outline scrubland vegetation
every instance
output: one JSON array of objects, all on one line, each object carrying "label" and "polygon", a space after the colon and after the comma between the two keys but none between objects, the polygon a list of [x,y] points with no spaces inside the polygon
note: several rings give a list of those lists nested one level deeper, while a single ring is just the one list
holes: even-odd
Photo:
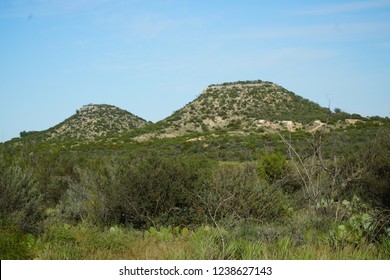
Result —
[{"label": "scrubland vegetation", "polygon": [[[245,136],[234,136],[219,130],[218,138],[207,133],[170,139],[157,139],[139,143],[123,138],[119,141],[92,143],[40,142],[5,143],[0,145],[0,259],[390,259],[390,130],[387,124],[380,126],[373,124],[337,130],[327,133],[282,132],[274,134],[252,134]],[[202,137],[202,141],[187,142],[191,136]]]}]

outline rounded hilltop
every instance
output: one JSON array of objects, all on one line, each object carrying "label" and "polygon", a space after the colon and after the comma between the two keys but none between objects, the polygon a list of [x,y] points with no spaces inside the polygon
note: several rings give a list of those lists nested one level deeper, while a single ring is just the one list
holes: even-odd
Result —
[{"label": "rounded hilltop", "polygon": [[112,105],[104,104],[89,104],[83,106],[77,110],[75,114],[65,120],[57,125],[44,131],[25,132],[21,133],[22,139],[28,139],[33,141],[52,140],[93,140],[100,137],[103,137],[125,133],[144,126],[149,123],[147,121],[129,112]]},{"label": "rounded hilltop", "polygon": [[91,139],[106,136],[110,134],[127,132],[136,128],[141,127],[147,124],[147,121],[127,111],[112,105],[102,104],[88,104],[77,110],[75,115],[72,116],[63,122],[47,131],[47,133],[50,139],[55,138]]},{"label": "rounded hilltop", "polygon": [[213,84],[204,89],[197,98],[160,123],[164,126],[167,133],[171,133],[182,134],[188,132],[202,132],[223,129],[235,130],[244,132],[269,131],[280,129],[287,129],[291,131],[312,125],[315,120],[326,120],[332,112],[328,109],[320,106],[274,83],[260,80],[255,81],[242,81],[217,84]]}]

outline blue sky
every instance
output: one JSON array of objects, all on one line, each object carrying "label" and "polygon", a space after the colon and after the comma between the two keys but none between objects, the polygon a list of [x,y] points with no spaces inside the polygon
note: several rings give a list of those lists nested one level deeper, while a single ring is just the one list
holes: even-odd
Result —
[{"label": "blue sky", "polygon": [[44,130],[72,115],[80,106],[92,103],[102,103],[115,105],[151,121],[161,120],[194,99],[209,84],[241,80],[264,80],[274,82],[325,107],[337,108],[366,116],[390,116],[390,1],[379,0],[361,1],[243,1],[162,0],[158,1],[136,0],[0,0],[0,142],[19,136],[19,131]]}]

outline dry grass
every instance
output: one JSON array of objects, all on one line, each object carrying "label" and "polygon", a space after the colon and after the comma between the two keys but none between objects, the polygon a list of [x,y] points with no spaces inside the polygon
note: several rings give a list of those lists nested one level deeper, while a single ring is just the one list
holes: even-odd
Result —
[{"label": "dry grass", "polygon": [[264,242],[259,240],[251,241],[240,239],[226,233],[226,251],[223,253],[218,232],[215,228],[201,227],[185,236],[177,235],[163,241],[155,236],[144,237],[140,231],[118,229],[118,233],[107,230],[102,231],[95,228],[76,227],[76,228],[64,228],[53,230],[57,235],[57,239],[50,239],[50,233],[42,237],[35,246],[35,255],[37,259],[60,259],[64,260],[71,259],[96,260],[150,260],[189,259],[273,259],[310,260],[355,260],[389,259],[390,255],[388,251],[384,250],[377,244],[367,244],[356,246],[349,244],[337,247],[327,242],[319,242],[296,245],[290,237],[284,236],[274,241]]}]

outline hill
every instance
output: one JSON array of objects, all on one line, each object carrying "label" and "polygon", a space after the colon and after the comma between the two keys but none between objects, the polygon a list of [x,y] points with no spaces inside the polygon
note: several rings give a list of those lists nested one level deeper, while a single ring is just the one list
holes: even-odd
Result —
[{"label": "hill", "polygon": [[178,136],[190,133],[199,133],[224,129],[224,130],[246,132],[273,132],[276,130],[285,130],[294,131],[300,129],[305,129],[309,131],[321,126],[322,123],[327,121],[332,114],[330,110],[299,96],[292,92],[274,83],[259,80],[254,81],[227,83],[216,85],[210,85],[193,101],[188,104],[165,119],[157,123],[158,131],[154,136],[161,138]]},{"label": "hill", "polygon": [[119,134],[133,130],[133,129],[145,126],[149,122],[125,110],[119,108],[115,106],[102,104],[100,105],[94,104],[90,104],[82,107],[73,115],[59,124],[42,132],[21,132],[21,138],[29,138],[35,140],[67,140],[71,139],[75,140],[91,140],[96,138],[110,136]]},{"label": "hill", "polygon": [[76,111],[74,115],[57,125],[45,131],[39,132],[21,132],[22,139],[37,141],[46,140],[85,140],[90,141],[107,137],[111,139],[126,135],[128,136],[119,142],[134,140],[138,142],[156,138],[173,138],[190,134],[198,134],[223,131],[230,134],[245,135],[252,133],[274,133],[278,131],[286,131],[293,132],[298,131],[313,132],[319,129],[327,129],[345,127],[368,120],[356,114],[352,115],[338,110],[334,112],[296,94],[272,82],[258,80],[256,81],[241,81],[207,86],[197,98],[165,119],[153,124],[143,119],[117,107],[109,105],[87,105]]}]

